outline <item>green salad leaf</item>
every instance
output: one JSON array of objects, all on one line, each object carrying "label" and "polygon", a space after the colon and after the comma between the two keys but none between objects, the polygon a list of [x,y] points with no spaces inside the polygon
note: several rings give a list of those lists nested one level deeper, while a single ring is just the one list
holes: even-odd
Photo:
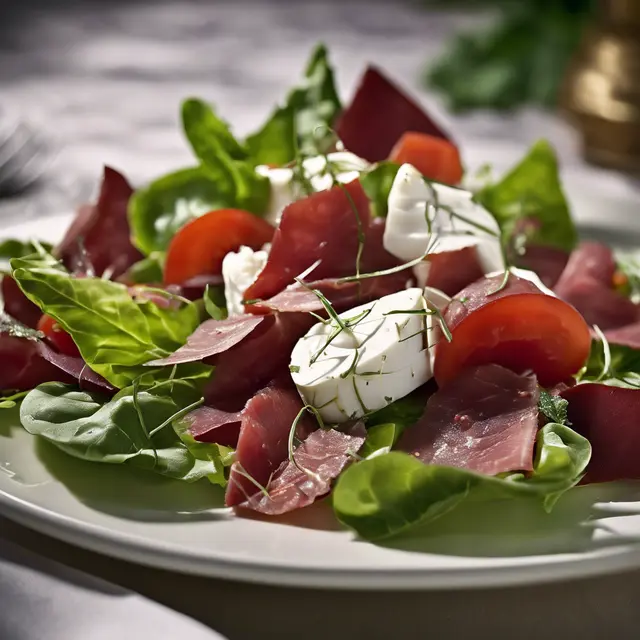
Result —
[{"label": "green salad leaf", "polygon": [[466,498],[486,499],[510,497],[531,497],[541,500],[546,508],[550,509],[561,494],[576,484],[582,476],[590,458],[591,448],[587,440],[566,426],[550,423],[541,429],[538,435],[534,471],[528,475],[513,473],[503,477],[492,477],[457,468],[425,464],[407,453],[393,452],[367,459],[350,466],[339,478],[333,494],[333,506],[338,519],[364,539],[377,540],[400,534],[414,527],[431,521],[455,507]]},{"label": "green salad leaf", "polygon": [[182,123],[185,134],[198,158],[211,174],[217,184],[223,184],[232,195],[233,206],[259,214],[265,212],[270,196],[270,184],[268,178],[260,175],[254,171],[254,164],[249,161],[247,151],[233,136],[228,126],[216,115],[211,107],[201,100],[192,97],[182,104]]},{"label": "green salad leaf", "polygon": [[152,251],[149,255],[132,265],[123,276],[123,281],[135,284],[142,284],[159,283],[163,282],[164,265],[167,253],[159,251]]},{"label": "green salad leaf", "polygon": [[177,379],[173,384],[137,391],[132,387],[125,388],[110,400],[99,394],[80,391],[73,387],[55,382],[41,384],[29,393],[22,403],[20,414],[22,424],[29,433],[40,436],[68,454],[85,460],[113,464],[127,464],[177,479],[191,482],[205,478],[215,484],[226,485],[224,469],[218,449],[214,447],[205,455],[205,444],[197,457],[183,443],[171,427],[171,420],[200,396],[200,392],[192,385]]},{"label": "green salad leaf", "polygon": [[127,387],[137,377],[149,371],[145,363],[168,355],[184,344],[187,338],[199,324],[198,308],[193,303],[183,304],[178,308],[160,308],[151,301],[133,300],[125,285],[97,278],[72,278],[52,256],[36,254],[25,258],[16,258],[11,261],[13,276],[25,295],[45,313],[51,315],[72,337],[86,363],[94,370],[118,388]]},{"label": "green salad leaf", "polygon": [[289,93],[283,105],[277,108],[261,128],[246,139],[246,143],[250,156],[255,164],[267,164],[284,165],[294,161],[299,151],[304,156],[315,155],[319,152],[327,152],[334,139],[331,129],[341,108],[341,104],[336,88],[333,70],[329,62],[327,48],[323,45],[318,45],[313,51],[306,68],[303,82]]},{"label": "green salad leaf", "polygon": [[580,382],[600,382],[604,384],[634,388],[640,388],[640,351],[629,346],[612,343],[610,344],[603,335],[592,340],[590,353],[586,364],[579,376]]},{"label": "green salad leaf", "polygon": [[548,245],[569,251],[574,247],[577,241],[577,234],[561,184],[556,155],[551,145],[546,140],[540,140],[534,144],[522,161],[504,176],[499,182],[486,186],[476,196],[476,200],[493,214],[501,228],[504,240],[507,244],[521,233],[526,233],[529,242],[539,244]]},{"label": "green salad leaf", "polygon": [[130,200],[128,212],[133,242],[144,254],[166,251],[171,240],[179,229],[191,220],[212,210],[234,206],[234,195],[230,185],[216,180],[206,168],[198,166],[182,169],[162,177],[135,192]]},{"label": "green salad leaf", "polygon": [[388,210],[388,200],[391,189],[400,165],[394,162],[388,161],[384,161],[377,164],[370,170],[362,174],[360,180],[362,186],[370,201],[373,215],[377,217],[386,217]]},{"label": "green salad leaf", "polygon": [[543,389],[541,389],[538,403],[539,411],[546,417],[549,422],[565,425],[567,424],[567,413],[568,401],[560,396],[550,394],[550,393]]},{"label": "green salad leaf", "polygon": [[[0,260],[9,260],[13,258],[22,257],[35,253],[37,249],[36,245],[30,241],[24,241],[16,239],[6,239],[0,243]],[[50,252],[53,247],[50,243],[40,242],[39,245],[47,251]]]},{"label": "green salad leaf", "polygon": [[224,287],[210,287],[208,284],[205,289],[203,300],[205,309],[208,315],[215,320],[221,320],[226,319],[228,315],[226,307],[226,303],[224,295]]}]

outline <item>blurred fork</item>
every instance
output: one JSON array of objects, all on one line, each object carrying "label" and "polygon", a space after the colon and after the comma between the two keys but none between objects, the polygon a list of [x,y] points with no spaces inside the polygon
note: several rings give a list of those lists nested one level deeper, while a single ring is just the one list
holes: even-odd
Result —
[{"label": "blurred fork", "polygon": [[42,176],[48,165],[49,156],[46,143],[40,136],[35,134],[26,124],[16,119],[7,122],[6,113],[0,112],[0,197],[14,195],[27,190]]}]

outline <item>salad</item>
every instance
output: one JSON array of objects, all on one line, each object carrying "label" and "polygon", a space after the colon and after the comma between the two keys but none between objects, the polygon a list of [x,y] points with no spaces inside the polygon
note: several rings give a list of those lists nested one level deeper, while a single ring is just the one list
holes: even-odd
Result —
[{"label": "salad", "polygon": [[0,335],[2,408],[19,406],[22,427],[72,456],[95,462],[136,467],[186,482],[208,482],[224,488],[227,507],[273,516],[300,509],[328,496],[337,518],[364,539],[379,540],[424,525],[466,500],[535,499],[549,511],[563,493],[580,483],[640,478],[640,261],[597,242],[578,242],[551,145],[541,140],[502,178],[467,174],[453,138],[379,70],[369,67],[347,106],[339,98],[326,48],[317,46],[301,79],[257,131],[240,140],[212,106],[194,97],[182,103],[182,125],[195,162],[134,190],[121,173],[106,167],[98,200],[81,208],[58,246],[9,239],[0,248],[7,265],[2,282],[4,305]]}]

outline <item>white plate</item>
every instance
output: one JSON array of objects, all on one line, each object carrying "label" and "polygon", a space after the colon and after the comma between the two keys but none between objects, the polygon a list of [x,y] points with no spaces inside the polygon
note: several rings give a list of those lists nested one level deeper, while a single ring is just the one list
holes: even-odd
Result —
[{"label": "white plate", "polygon": [[[434,523],[425,535],[382,545],[363,543],[338,527],[325,504],[277,521],[243,519],[219,511],[221,494],[207,484],[187,485],[126,469],[74,460],[22,431],[15,411],[2,411],[0,421],[0,511],[30,527],[90,549],[140,563],[192,573],[275,584],[333,588],[384,589],[482,587],[539,582],[610,572],[640,567],[640,485],[591,486],[575,490],[562,499],[552,515],[546,515],[537,504],[519,501],[466,506]],[[640,198],[601,189],[598,183],[567,175],[567,188],[585,235],[604,237],[611,241],[640,246]],[[59,238],[69,218],[54,218],[5,230],[4,235],[34,236],[52,240]]]}]

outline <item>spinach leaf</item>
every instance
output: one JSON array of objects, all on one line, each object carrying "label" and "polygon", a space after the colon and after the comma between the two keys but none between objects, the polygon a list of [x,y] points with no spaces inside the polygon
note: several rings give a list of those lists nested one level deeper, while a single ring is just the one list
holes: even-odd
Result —
[{"label": "spinach leaf", "polygon": [[373,215],[377,217],[386,217],[388,209],[388,200],[390,191],[397,173],[400,167],[397,163],[389,161],[379,162],[373,169],[362,174],[360,178],[361,184],[371,203],[372,211]]},{"label": "spinach leaf", "polygon": [[256,132],[246,139],[246,144],[254,164],[268,164],[283,165],[293,161],[299,151],[303,156],[315,155],[328,150],[334,139],[330,128],[341,108],[341,104],[335,84],[333,69],[329,63],[327,50],[324,45],[318,45],[313,51],[306,68],[302,84],[291,91],[287,97],[283,106],[277,108],[266,123]]},{"label": "spinach leaf", "polygon": [[376,425],[388,423],[394,423],[399,425],[402,430],[416,423],[423,414],[428,396],[424,389],[420,388],[410,394],[391,403],[381,409],[370,414],[366,419],[367,427],[369,428]]},{"label": "spinach leaf", "polygon": [[367,458],[375,454],[387,453],[391,450],[398,440],[404,429],[400,423],[383,423],[371,426],[367,430],[367,437],[363,446],[359,453],[360,457]]},{"label": "spinach leaf", "polygon": [[123,281],[135,284],[150,284],[163,282],[164,263],[166,258],[166,253],[159,251],[152,251],[148,256],[133,264],[123,275]]},{"label": "spinach leaf", "polygon": [[568,424],[567,419],[567,413],[568,401],[560,396],[550,394],[545,390],[541,388],[540,393],[538,406],[540,411],[547,418],[549,422],[565,425]]},{"label": "spinach leaf", "polygon": [[623,386],[634,388],[640,387],[640,351],[629,346],[610,343],[605,339],[592,339],[590,354],[585,366],[578,376],[580,382],[599,382],[616,386]]},{"label": "spinach leaf", "polygon": [[72,337],[86,363],[94,370],[118,388],[127,387],[136,377],[149,372],[144,363],[168,355],[184,344],[187,338],[199,324],[198,308],[191,302],[178,308],[160,308],[152,302],[143,300],[134,301],[124,285],[97,278],[72,278],[54,258],[45,254],[12,259],[13,276],[25,295],[44,312],[52,316]]},{"label": "spinach leaf", "polygon": [[191,167],[180,170],[157,179],[146,187],[135,192],[130,200],[128,212],[133,242],[144,254],[148,255],[155,251],[165,251],[176,232],[187,222],[212,210],[234,206],[234,197],[232,186],[220,181],[204,167]]},{"label": "spinach leaf", "polygon": [[576,484],[582,476],[590,458],[591,448],[587,440],[566,426],[550,423],[541,429],[538,435],[534,470],[529,476],[519,473],[509,474],[505,477],[493,477],[479,474],[463,469],[424,464],[409,454],[394,452],[370,458],[349,467],[338,480],[333,496],[333,506],[338,519],[365,539],[376,540],[400,534],[417,525],[428,523],[452,509],[470,495],[480,499],[530,497],[541,500],[547,509],[551,509],[561,494]]},{"label": "spinach leaf", "polygon": [[210,455],[195,457],[168,425],[152,436],[153,430],[162,425],[187,406],[186,402],[200,395],[192,386],[174,380],[174,385],[134,392],[133,386],[123,389],[110,401],[97,394],[77,390],[73,387],[55,382],[42,384],[28,394],[22,404],[20,414],[23,426],[31,434],[41,436],[69,455],[86,460],[112,464],[127,464],[177,479],[191,482],[205,478],[216,484],[226,485],[223,465],[213,450]]},{"label": "spinach leaf", "polygon": [[487,186],[476,195],[476,200],[492,213],[500,226],[506,244],[510,244],[520,233],[527,232],[529,242],[553,246],[569,251],[575,246],[577,239],[577,232],[571,217],[568,205],[561,186],[556,155],[550,144],[543,139],[534,144],[522,161],[497,183]]},{"label": "spinach leaf", "polygon": [[222,185],[232,194],[234,206],[259,214],[265,212],[270,196],[270,184],[268,178],[255,172],[253,164],[247,159],[248,155],[244,147],[237,142],[231,133],[227,124],[218,118],[211,107],[199,99],[192,98],[185,101],[182,106],[182,121],[185,134],[198,158],[211,174],[216,183]]},{"label": "spinach leaf", "polygon": [[[0,260],[9,260],[18,257],[23,257],[35,253],[37,250],[36,245],[30,241],[23,241],[15,239],[8,239],[0,242]],[[39,242],[40,246],[50,253],[53,247],[49,243]]]}]

